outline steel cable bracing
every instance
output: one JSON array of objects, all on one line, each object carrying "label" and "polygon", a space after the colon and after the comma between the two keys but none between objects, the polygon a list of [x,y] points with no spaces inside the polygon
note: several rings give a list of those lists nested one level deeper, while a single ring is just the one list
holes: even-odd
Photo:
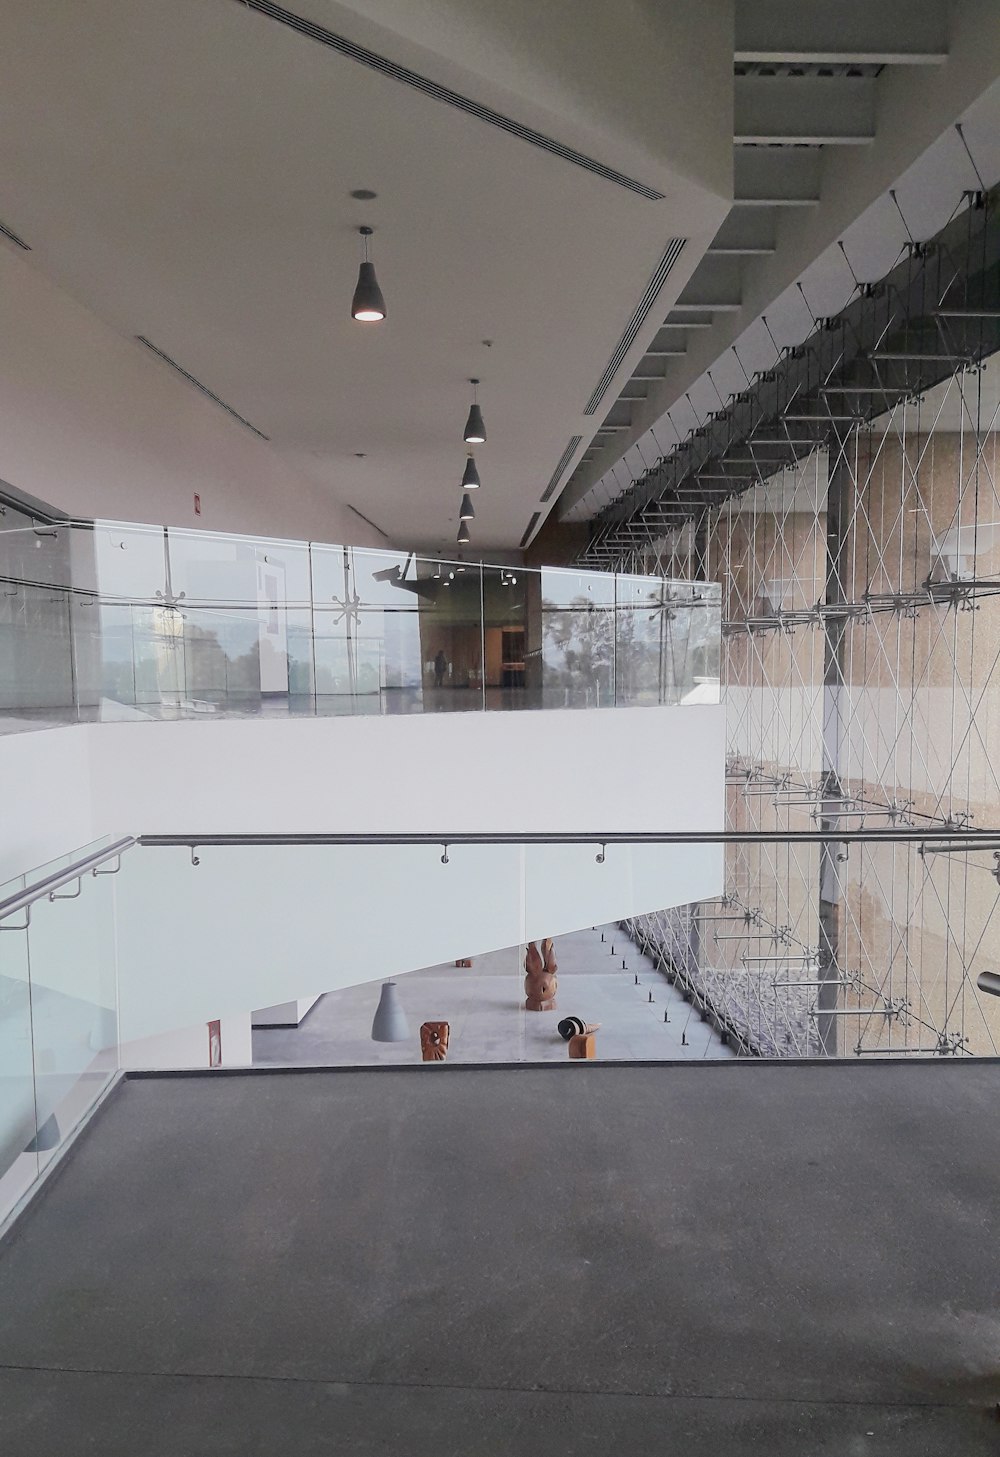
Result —
[{"label": "steel cable bracing", "polygon": [[[936,239],[911,242],[881,285],[858,284],[843,311],[760,374],[601,513],[594,530],[605,564],[614,566],[634,518],[655,520],[649,559],[679,577],[692,572],[694,522],[707,511],[709,576],[720,580],[723,594],[722,691],[728,714],[727,823],[731,829],[794,831],[802,826],[1000,826],[1000,779],[991,743],[1000,711],[1000,506],[996,472],[1000,394],[987,371],[1000,346],[1000,217],[992,195],[967,195]],[[817,1022],[837,1023],[841,1053],[902,1055],[994,1053],[1000,1043],[1000,1006],[976,992],[977,973],[1000,968],[999,873],[966,852],[925,856],[902,844],[855,843],[825,861],[814,844],[728,845],[722,902],[639,920],[645,936],[675,947],[685,924],[699,924],[700,958],[684,972],[751,1054],[777,1056],[818,1050]],[[771,975],[752,950],[763,936],[787,958],[814,956],[821,945],[821,905],[829,941],[823,1008],[808,975]]]}]

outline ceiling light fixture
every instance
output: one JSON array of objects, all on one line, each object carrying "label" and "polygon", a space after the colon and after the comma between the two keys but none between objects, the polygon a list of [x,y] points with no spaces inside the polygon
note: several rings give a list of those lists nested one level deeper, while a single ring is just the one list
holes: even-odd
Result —
[{"label": "ceiling light fixture", "polygon": [[464,519],[460,525],[457,537],[457,542],[462,545],[470,544],[471,539],[467,523]]},{"label": "ceiling light fixture", "polygon": [[463,494],[460,512],[460,521],[464,522],[473,520],[475,517],[475,512],[469,494]]},{"label": "ceiling light fixture", "polygon": [[360,265],[358,280],[352,303],[352,317],[359,322],[377,322],[385,319],[387,312],[384,298],[377,281],[374,266],[368,259],[368,239],[373,233],[372,227],[362,226],[358,230],[363,239],[364,258]]},{"label": "ceiling light fixture", "polygon": [[469,380],[473,387],[473,400],[465,426],[464,439],[468,444],[479,444],[485,442],[486,435],[482,412],[478,403],[477,397],[479,380],[474,378]]},{"label": "ceiling light fixture", "polygon": [[481,486],[481,482],[473,453],[470,450],[462,479],[462,486],[463,490],[477,489]]}]

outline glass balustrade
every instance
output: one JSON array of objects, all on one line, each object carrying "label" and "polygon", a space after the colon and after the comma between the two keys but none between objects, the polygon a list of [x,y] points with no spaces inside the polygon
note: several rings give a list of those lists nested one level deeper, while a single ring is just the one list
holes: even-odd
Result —
[{"label": "glass balustrade", "polygon": [[[838,832],[613,835],[607,840],[530,836],[458,837],[451,843],[418,836],[151,836],[91,847],[0,887],[0,1220],[28,1193],[120,1070],[152,1067],[410,1065],[442,1058],[424,1024],[447,1039],[447,1062],[489,1064],[568,1060],[570,1034],[596,1039],[578,1051],[585,1060],[699,1060],[734,1056],[888,1058],[996,1056],[1000,1047],[1000,950],[994,833],[891,828]],[[302,1027],[249,1031],[252,1009],[295,1006],[316,1003]],[[789,796],[783,783],[745,777],[730,786],[733,795]],[[248,1031],[243,1053],[235,1053],[226,1029],[241,1021]],[[803,806],[820,804],[820,787],[801,786],[794,797]]]},{"label": "glass balustrade", "polygon": [[101,857],[105,838],[0,886],[0,1220],[19,1201],[49,1164],[117,1072],[119,1047],[116,925],[112,878],[118,861],[104,862],[5,914],[3,908],[14,898],[88,856]]},{"label": "glass balustrade", "polygon": [[349,715],[676,704],[719,701],[720,592],[717,585],[551,568],[535,569],[366,549],[99,521],[0,531],[0,731],[82,721],[229,717],[251,715]]}]

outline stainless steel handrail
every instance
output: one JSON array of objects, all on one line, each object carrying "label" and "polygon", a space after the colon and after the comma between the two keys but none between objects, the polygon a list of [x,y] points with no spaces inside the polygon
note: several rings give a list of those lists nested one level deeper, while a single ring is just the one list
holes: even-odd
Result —
[{"label": "stainless steel handrail", "polygon": [[126,836],[73,862],[65,868],[50,874],[13,895],[0,901],[0,921],[50,895],[68,882],[79,879],[88,872],[96,874],[100,866],[118,857],[137,842],[136,837]]},{"label": "stainless steel handrail", "polygon": [[1000,829],[991,830],[904,828],[890,826],[882,829],[828,831],[819,829],[789,833],[774,831],[666,831],[537,833],[533,832],[343,833],[306,833],[154,834],[137,836],[140,846],[204,848],[243,846],[388,845],[550,845],[749,844],[902,843],[926,845],[940,851],[1000,851]]},{"label": "stainless steel handrail", "polygon": [[628,831],[545,833],[532,832],[376,833],[299,833],[155,834],[124,837],[67,865],[0,901],[0,922],[90,872],[96,875],[101,865],[119,857],[132,846],[198,849],[232,847],[378,846],[382,845],[455,847],[465,845],[586,845],[604,848],[615,845],[808,844],[912,844],[935,853],[995,852],[1000,858],[1000,830],[937,830],[890,827],[872,830],[776,832],[730,831]]}]

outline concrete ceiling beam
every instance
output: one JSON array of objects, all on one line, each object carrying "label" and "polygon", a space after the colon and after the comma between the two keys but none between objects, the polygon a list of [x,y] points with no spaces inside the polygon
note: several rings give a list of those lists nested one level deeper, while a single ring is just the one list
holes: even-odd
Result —
[{"label": "concrete ceiling beam", "polygon": [[706,256],[699,263],[673,307],[674,312],[701,311],[715,312],[741,306],[741,272],[739,258],[730,256]]},{"label": "concrete ceiling beam", "polygon": [[840,0],[812,0],[807,5],[798,0],[737,0],[735,19],[735,61],[748,63],[791,62],[822,64],[863,63],[885,65],[941,64],[948,55],[948,13],[944,0]]},{"label": "concrete ceiling beam", "polygon": [[875,77],[751,76],[734,77],[734,139],[737,144],[836,145],[869,144],[875,137]]},{"label": "concrete ceiling beam", "polygon": [[732,210],[718,230],[707,252],[708,257],[726,257],[753,256],[773,252],[776,246],[775,215],[766,208]]},{"label": "concrete ceiling beam", "polygon": [[747,213],[765,206],[814,206],[820,201],[821,155],[819,149],[793,150],[737,146],[734,150],[734,210]]},{"label": "concrete ceiling beam", "polygon": [[618,429],[627,427],[631,422],[631,410],[628,403],[619,398],[611,407],[605,417],[601,428]]}]

